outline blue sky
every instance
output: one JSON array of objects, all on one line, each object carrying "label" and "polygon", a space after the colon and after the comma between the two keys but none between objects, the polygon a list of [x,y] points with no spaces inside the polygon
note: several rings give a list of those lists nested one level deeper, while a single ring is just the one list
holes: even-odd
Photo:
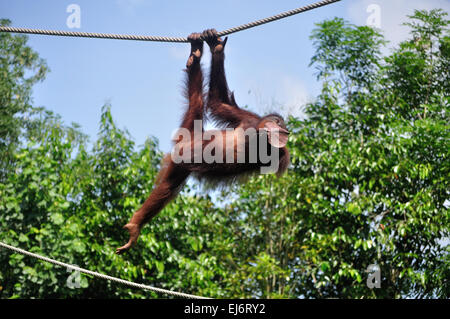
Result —
[{"label": "blue sky", "polygon": [[[94,140],[97,134],[101,108],[105,102],[111,102],[113,115],[119,126],[128,129],[138,145],[143,143],[148,136],[153,135],[159,139],[162,150],[169,151],[171,134],[178,126],[185,104],[182,94],[183,70],[189,51],[189,44],[54,37],[31,35],[28,43],[46,60],[51,71],[43,82],[36,85],[33,93],[34,105],[44,106],[60,114],[66,123],[77,122],[82,126],[82,130]],[[441,8],[450,12],[450,0],[393,0],[389,1],[361,0],[344,0],[338,3],[245,31],[230,35],[227,47],[226,67],[230,89],[234,90],[238,104],[245,105],[258,112],[274,111],[301,115],[301,105],[311,99],[318,93],[320,86],[315,80],[314,69],[307,66],[314,51],[309,37],[315,23],[337,16],[356,24],[365,24],[370,14],[366,10],[372,3],[380,7],[380,21],[386,37],[394,44],[403,39],[408,30],[398,25],[415,9]],[[286,0],[282,1],[256,0],[189,1],[137,0],[58,0],[0,0],[0,18],[10,18],[13,26],[94,32],[181,36],[186,36],[192,32],[214,27],[219,31],[316,1]],[[65,9],[73,3],[81,7],[81,29],[69,29],[65,23],[69,14]],[[203,62],[206,70],[209,64],[209,54],[205,54]]]}]

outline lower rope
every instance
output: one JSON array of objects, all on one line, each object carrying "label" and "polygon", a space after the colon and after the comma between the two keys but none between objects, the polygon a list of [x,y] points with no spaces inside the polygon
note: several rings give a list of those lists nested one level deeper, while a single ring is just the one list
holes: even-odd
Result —
[{"label": "lower rope", "polygon": [[193,299],[210,299],[210,298],[189,294],[167,290],[146,285],[132,282],[118,278],[106,275],[88,270],[52,259],[33,253],[27,251],[13,246],[8,245],[4,243],[0,242],[0,247],[6,248],[15,252],[48,262],[59,266],[64,267],[100,278],[107,280],[142,289],[170,295],[184,298]]}]

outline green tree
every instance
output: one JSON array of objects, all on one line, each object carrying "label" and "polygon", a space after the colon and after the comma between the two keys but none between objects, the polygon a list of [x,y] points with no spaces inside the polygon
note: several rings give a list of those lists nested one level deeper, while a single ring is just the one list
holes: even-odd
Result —
[{"label": "green tree", "polygon": [[[290,119],[290,144],[292,166],[287,175],[278,181],[271,176],[258,177],[236,191],[238,200],[226,208],[235,215],[234,228],[239,229],[233,257],[237,273],[230,277],[232,296],[263,297],[331,297],[350,298],[449,297],[449,250],[450,146],[448,70],[448,21],[443,10],[415,11],[410,20],[412,39],[404,42],[389,56],[383,59],[381,55],[382,35],[372,28],[352,25],[338,18],[319,23],[311,36],[316,50],[311,62],[317,69],[323,88],[316,101],[306,106],[307,120]],[[381,289],[370,289],[366,286],[367,268],[371,264],[379,264],[382,276]]]},{"label": "green tree", "polygon": [[[138,151],[126,131],[117,128],[112,118],[109,105],[105,105],[102,113],[99,136],[91,152],[86,150],[86,140],[76,127],[65,126],[58,117],[47,118],[46,123],[40,130],[41,138],[38,142],[30,142],[16,152],[16,163],[15,174],[10,174],[7,181],[0,186],[0,240],[36,253],[92,270],[130,280],[160,287],[213,296],[226,296],[221,280],[226,274],[217,261],[223,246],[222,239],[230,234],[222,228],[225,214],[213,206],[208,196],[195,195],[195,191],[188,189],[170,205],[144,229],[136,248],[123,257],[113,253],[128,237],[122,227],[149,194],[162,155],[158,149],[156,140],[150,139]],[[155,293],[128,288],[103,280],[82,275],[81,287],[75,290],[67,286],[67,279],[70,274],[66,270],[31,258],[0,250],[0,296],[10,298],[20,297],[59,298],[69,297],[76,298],[139,298],[158,297]]]},{"label": "green tree", "polygon": [[[43,80],[47,72],[47,67],[43,60],[39,58],[38,54],[26,45],[27,37],[22,35],[13,35],[9,33],[2,32],[0,35],[0,181],[5,178],[11,167],[14,152],[18,144],[22,128],[30,123],[27,114],[33,109],[31,103],[31,90],[33,85],[39,81]],[[0,25],[5,26],[10,24],[10,20],[0,19]]]}]

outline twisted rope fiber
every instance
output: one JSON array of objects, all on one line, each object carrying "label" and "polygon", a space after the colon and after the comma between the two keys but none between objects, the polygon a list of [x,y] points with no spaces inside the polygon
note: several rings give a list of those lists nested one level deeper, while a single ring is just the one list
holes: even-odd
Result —
[{"label": "twisted rope fiber", "polygon": [[[37,29],[21,28],[5,26],[0,26],[0,32],[6,32],[21,33],[46,35],[63,36],[80,37],[127,40],[148,41],[165,42],[171,42],[186,43],[188,42],[187,38],[179,37],[150,36],[136,35],[110,34],[102,33],[80,32],[71,31],[51,30]],[[222,31],[218,32],[218,36],[224,36],[274,21],[317,8],[337,2],[342,0],[324,0],[312,4],[301,7],[262,19]]]},{"label": "twisted rope fiber", "polygon": [[0,246],[24,255],[27,255],[59,266],[64,267],[100,278],[108,280],[141,289],[150,290],[156,292],[170,295],[180,297],[191,299],[211,299],[204,297],[183,293],[177,292],[136,283],[110,276],[88,270],[72,265],[65,263],[52,259],[33,253],[24,250],[13,246],[8,245],[4,243],[0,242]]}]

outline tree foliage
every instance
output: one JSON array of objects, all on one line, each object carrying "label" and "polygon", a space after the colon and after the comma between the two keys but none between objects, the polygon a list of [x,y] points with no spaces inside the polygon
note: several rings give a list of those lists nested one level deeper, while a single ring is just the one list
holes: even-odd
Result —
[{"label": "tree foliage", "polygon": [[[31,90],[33,85],[44,78],[47,71],[47,67],[44,61],[39,58],[38,54],[26,45],[27,36],[14,36],[8,33],[2,32],[0,35],[0,141],[0,182],[4,178],[12,162],[13,153],[18,144],[21,133],[21,128],[31,123],[25,115],[30,113],[33,108],[31,104]],[[4,19],[0,19],[0,26],[8,26],[11,21]]]}]

